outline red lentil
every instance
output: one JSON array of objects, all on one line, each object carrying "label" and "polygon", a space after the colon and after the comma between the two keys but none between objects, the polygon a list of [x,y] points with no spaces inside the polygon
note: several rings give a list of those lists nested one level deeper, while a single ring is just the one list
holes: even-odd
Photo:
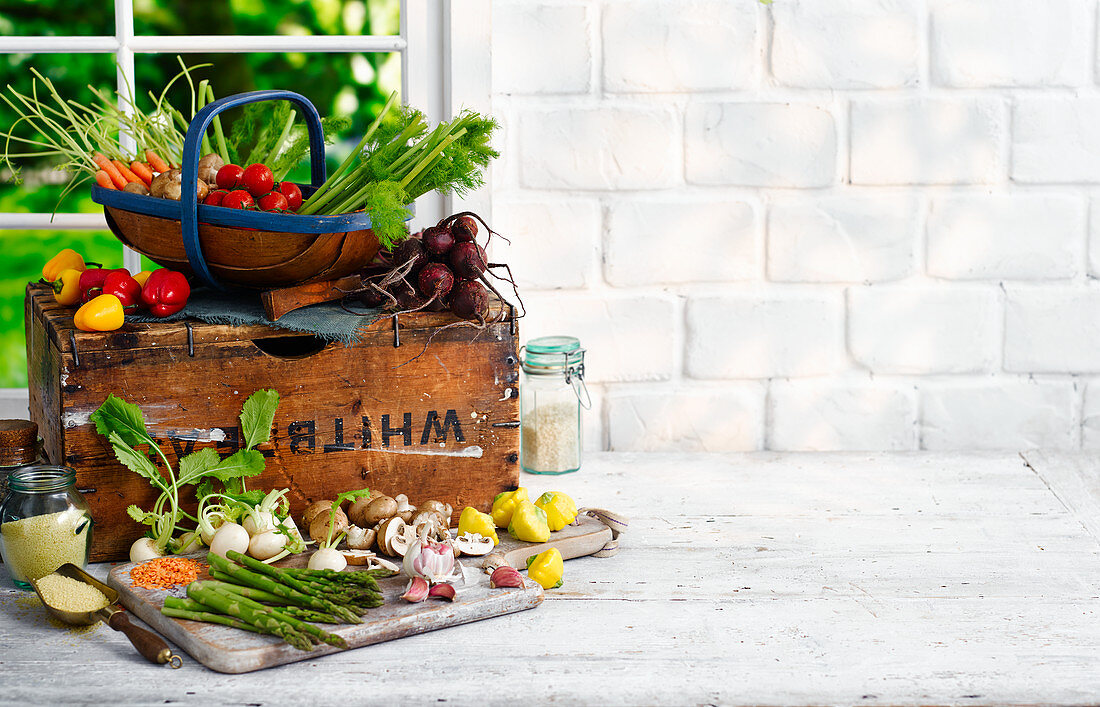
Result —
[{"label": "red lentil", "polygon": [[176,557],[164,557],[147,561],[131,569],[131,586],[150,589],[167,588],[181,584],[186,584],[196,580],[202,567],[198,561],[192,559]]}]

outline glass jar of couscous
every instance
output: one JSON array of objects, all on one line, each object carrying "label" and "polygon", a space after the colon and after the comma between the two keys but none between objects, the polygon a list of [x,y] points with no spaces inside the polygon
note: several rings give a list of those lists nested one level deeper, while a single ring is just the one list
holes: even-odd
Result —
[{"label": "glass jar of couscous", "polygon": [[7,493],[0,504],[0,554],[16,586],[21,589],[32,590],[28,580],[37,579],[51,573],[67,561],[86,568],[92,537],[92,520],[89,507],[75,487],[75,470],[61,466],[37,465],[11,471],[7,480]]}]

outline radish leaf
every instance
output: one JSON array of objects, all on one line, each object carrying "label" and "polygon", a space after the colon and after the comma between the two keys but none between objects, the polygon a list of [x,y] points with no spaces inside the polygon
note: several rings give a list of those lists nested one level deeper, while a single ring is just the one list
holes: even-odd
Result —
[{"label": "radish leaf", "polygon": [[245,402],[240,415],[242,437],[246,444],[245,449],[250,450],[260,444],[267,443],[270,439],[271,428],[274,420],[274,415],[279,402],[279,393],[274,390],[257,390]]}]

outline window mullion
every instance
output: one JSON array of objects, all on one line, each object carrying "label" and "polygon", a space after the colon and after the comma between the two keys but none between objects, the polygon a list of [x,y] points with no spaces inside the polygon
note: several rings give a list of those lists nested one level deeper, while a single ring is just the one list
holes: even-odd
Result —
[{"label": "window mullion", "polygon": [[[117,74],[116,78],[119,106],[125,114],[133,114],[134,107],[129,99],[137,100],[134,54],[131,44],[134,37],[133,0],[114,0],[116,37],[119,43],[119,47],[116,52]],[[123,266],[133,273],[139,272],[141,268],[140,254],[123,245]],[[120,143],[124,151],[132,153],[136,152],[136,138],[123,128],[120,132]]]}]

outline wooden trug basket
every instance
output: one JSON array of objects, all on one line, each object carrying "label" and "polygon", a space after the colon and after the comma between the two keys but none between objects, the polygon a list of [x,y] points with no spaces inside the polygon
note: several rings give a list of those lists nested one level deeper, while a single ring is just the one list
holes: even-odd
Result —
[{"label": "wooden trug basket", "polygon": [[123,243],[162,266],[185,273],[218,290],[229,286],[263,289],[285,288],[308,283],[336,280],[358,270],[372,260],[380,247],[369,217],[361,212],[331,216],[311,216],[249,211],[197,204],[196,188],[201,141],[215,115],[227,109],[265,100],[290,100],[300,107],[306,120],[310,139],[311,185],[298,185],[307,199],[326,179],[323,133],[317,109],[304,97],[290,91],[271,90],[250,92],[222,98],[203,108],[190,123],[186,134],[182,160],[182,198],[178,202],[92,186],[92,200],[103,205],[108,226]]}]

